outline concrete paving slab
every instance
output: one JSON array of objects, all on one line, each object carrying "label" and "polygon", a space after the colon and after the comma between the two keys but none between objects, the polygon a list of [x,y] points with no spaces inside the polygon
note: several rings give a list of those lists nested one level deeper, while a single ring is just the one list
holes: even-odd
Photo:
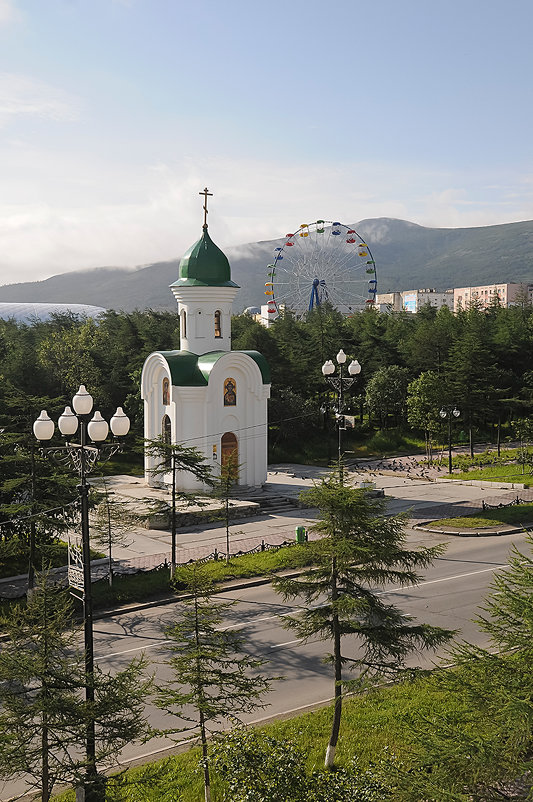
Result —
[{"label": "concrete paving slab", "polygon": [[[412,526],[442,517],[450,517],[480,508],[484,499],[487,503],[508,502],[517,492],[476,487],[453,481],[436,483],[423,465],[417,475],[415,466],[420,456],[396,460],[367,462],[349,466],[346,473],[346,481],[355,486],[370,481],[378,488],[385,490],[386,509],[391,514],[407,510],[412,518],[411,525],[406,531],[412,542],[426,542],[433,539],[437,542],[450,533],[417,532]],[[230,528],[231,550],[248,550],[263,541],[273,543],[294,539],[296,525],[311,526],[317,511],[296,508],[294,511],[275,514],[264,513],[260,516],[233,521]],[[171,532],[163,530],[150,530],[140,526],[132,529],[129,545],[113,549],[113,558],[139,564],[159,564],[170,558]],[[265,485],[256,495],[294,497],[330,473],[327,468],[294,464],[271,465]],[[202,556],[216,548],[221,552],[225,551],[226,537],[225,526],[219,522],[207,522],[179,528],[177,535],[178,559]],[[123,498],[131,505],[143,505],[146,499],[170,501],[169,490],[148,487],[140,477],[116,476],[106,479],[107,487],[119,498]],[[520,491],[521,497],[530,494],[533,500],[533,491]],[[91,484],[98,486],[98,479],[93,479]],[[409,471],[409,475],[401,475],[402,470]]]}]

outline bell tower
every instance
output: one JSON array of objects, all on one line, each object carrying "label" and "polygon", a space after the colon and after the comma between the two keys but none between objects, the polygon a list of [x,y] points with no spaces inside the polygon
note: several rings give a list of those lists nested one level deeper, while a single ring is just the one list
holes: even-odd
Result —
[{"label": "bell tower", "polygon": [[171,289],[177,301],[180,321],[180,350],[188,351],[200,355],[214,351],[231,351],[231,323],[232,305],[238,286],[231,279],[231,271],[228,258],[209,237],[207,219],[207,197],[212,195],[206,188],[200,194],[205,197],[203,231],[200,239],[189,248],[180,261],[178,280],[171,285]]}]

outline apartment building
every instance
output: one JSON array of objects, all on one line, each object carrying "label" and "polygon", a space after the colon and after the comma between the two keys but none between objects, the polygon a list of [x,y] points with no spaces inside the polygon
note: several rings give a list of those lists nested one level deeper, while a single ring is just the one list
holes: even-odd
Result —
[{"label": "apartment building", "polygon": [[506,307],[512,306],[525,298],[531,303],[533,303],[533,284],[525,283],[516,283],[504,283],[456,288],[453,291],[453,308],[455,312],[461,309],[465,309],[473,303],[480,304],[482,308],[487,308],[493,303],[495,298],[498,298],[501,306]]},{"label": "apartment building", "polygon": [[383,293],[377,294],[376,299],[376,305],[380,311],[400,311],[404,310],[411,313],[417,313],[424,305],[429,304],[437,308],[445,306],[453,310],[454,304],[454,290],[448,290],[444,292],[439,292],[434,289],[422,289],[399,292]]}]

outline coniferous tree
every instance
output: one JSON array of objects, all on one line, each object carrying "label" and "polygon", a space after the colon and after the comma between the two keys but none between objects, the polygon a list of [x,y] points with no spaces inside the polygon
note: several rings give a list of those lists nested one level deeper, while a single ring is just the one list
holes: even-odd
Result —
[{"label": "coniferous tree", "polygon": [[[441,628],[413,623],[378,589],[389,583],[404,585],[416,584],[420,579],[418,571],[427,567],[443,550],[440,546],[413,551],[406,548],[403,530],[405,522],[402,516],[384,517],[382,500],[369,497],[364,491],[345,486],[336,472],[302,495],[309,506],[319,508],[319,519],[313,529],[323,535],[320,539],[307,545],[313,556],[313,568],[304,569],[298,578],[275,577],[272,585],[286,599],[302,599],[304,610],[297,616],[287,619],[286,623],[302,639],[318,638],[332,641],[333,651],[327,658],[333,667],[335,704],[331,735],[326,753],[325,766],[333,766],[341,719],[343,686],[350,685],[343,676],[343,665],[360,672],[356,685],[388,678],[402,669],[406,657],[414,651],[436,648],[448,640],[452,633]],[[350,659],[342,650],[342,642],[348,635],[355,639],[360,655]]]},{"label": "coniferous tree", "polygon": [[7,778],[28,777],[30,785],[39,792],[42,802],[48,802],[55,784],[62,782],[93,785],[93,800],[104,799],[97,791],[96,766],[88,766],[83,755],[88,721],[95,721],[97,763],[106,762],[118,755],[124,745],[145,734],[144,707],[149,683],[142,679],[144,660],[135,660],[124,670],[112,676],[98,670],[95,674],[95,702],[90,706],[82,699],[86,680],[83,651],[78,647],[79,634],[72,626],[72,605],[67,593],[50,584],[49,577],[42,575],[34,592],[30,596],[26,607],[19,606],[0,619],[0,625],[7,638],[0,652],[0,730],[5,737],[0,737],[0,776]]},{"label": "coniferous tree", "polygon": [[221,465],[219,475],[213,478],[213,495],[217,498],[221,499],[223,503],[223,512],[226,537],[226,564],[230,559],[230,525],[231,515],[230,511],[231,507],[231,491],[237,482],[240,468],[237,458],[236,452],[234,450]]},{"label": "coniferous tree", "polygon": [[152,474],[162,480],[165,474],[171,473],[172,477],[171,486],[171,535],[172,539],[171,552],[171,576],[176,566],[177,498],[193,504],[198,504],[197,495],[177,490],[177,472],[189,472],[201,483],[208,486],[213,486],[212,471],[203,454],[196,448],[168,442],[162,436],[151,440],[148,439],[144,441],[145,452],[155,458]]},{"label": "coniferous tree", "polygon": [[101,485],[103,490],[95,492],[96,502],[96,507],[92,515],[90,524],[91,540],[94,545],[106,548],[108,559],[108,577],[109,585],[112,586],[113,578],[113,549],[118,546],[127,546],[131,543],[130,539],[133,527],[140,524],[143,516],[135,512],[124,502],[113,498],[106,479],[102,476]]},{"label": "coniferous tree", "polygon": [[213,601],[213,587],[200,564],[179,568],[175,577],[191,596],[182,602],[182,608],[176,621],[163,629],[172,655],[167,661],[174,675],[171,681],[157,688],[156,704],[168,713],[181,719],[185,725],[179,728],[169,728],[165,733],[176,733],[199,728],[204,778],[205,802],[211,802],[211,784],[208,745],[208,735],[212,726],[228,719],[238,722],[239,716],[265,706],[261,698],[270,690],[271,680],[257,673],[264,663],[243,653],[243,640],[234,631],[220,627],[225,615],[234,603]]},{"label": "coniferous tree", "polygon": [[79,759],[69,749],[69,742],[78,748],[83,739],[85,723],[79,715],[80,693],[84,683],[82,654],[75,652],[76,633],[64,631],[65,622],[71,613],[71,606],[65,594],[49,586],[44,578],[28,600],[27,608],[16,608],[8,618],[2,618],[2,629],[6,631],[9,640],[0,653],[0,729],[7,737],[4,743],[0,742],[0,774],[4,779],[28,775],[31,786],[39,791],[42,802],[47,802],[56,783],[68,780],[79,767]]},{"label": "coniferous tree", "polygon": [[442,703],[430,720],[407,719],[414,738],[409,773],[401,773],[397,799],[403,802],[417,802],[421,799],[431,799],[437,802],[482,802],[499,799],[528,799],[527,790],[531,769],[531,735],[533,724],[533,675],[531,669],[533,661],[533,537],[529,533],[526,539],[528,554],[512,546],[507,569],[495,574],[489,595],[477,623],[490,639],[489,647],[483,648],[462,642],[455,643],[446,659],[453,667],[431,675],[431,690],[439,692]]},{"label": "coniferous tree", "polygon": [[41,409],[46,408],[58,411],[60,405],[58,400],[27,395],[7,381],[2,383],[0,391],[0,458],[2,465],[0,484],[0,549],[5,549],[6,543],[11,554],[19,554],[27,560],[29,588],[33,587],[35,571],[47,568],[47,550],[78,516],[76,478],[42,456],[32,431],[32,426]]},{"label": "coniferous tree", "polygon": [[502,386],[502,378],[494,359],[490,344],[489,322],[484,312],[474,306],[461,314],[462,331],[450,350],[445,367],[445,376],[453,403],[460,409],[462,417],[468,425],[471,458],[474,456],[474,425],[489,416],[494,407],[497,396],[495,389]]}]

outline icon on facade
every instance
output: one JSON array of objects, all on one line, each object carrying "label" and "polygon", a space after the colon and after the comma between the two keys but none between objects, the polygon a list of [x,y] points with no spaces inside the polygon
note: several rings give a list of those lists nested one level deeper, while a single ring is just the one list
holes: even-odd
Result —
[{"label": "icon on facade", "polygon": [[236,406],[236,382],[231,378],[227,378],[224,383],[224,406]]}]

